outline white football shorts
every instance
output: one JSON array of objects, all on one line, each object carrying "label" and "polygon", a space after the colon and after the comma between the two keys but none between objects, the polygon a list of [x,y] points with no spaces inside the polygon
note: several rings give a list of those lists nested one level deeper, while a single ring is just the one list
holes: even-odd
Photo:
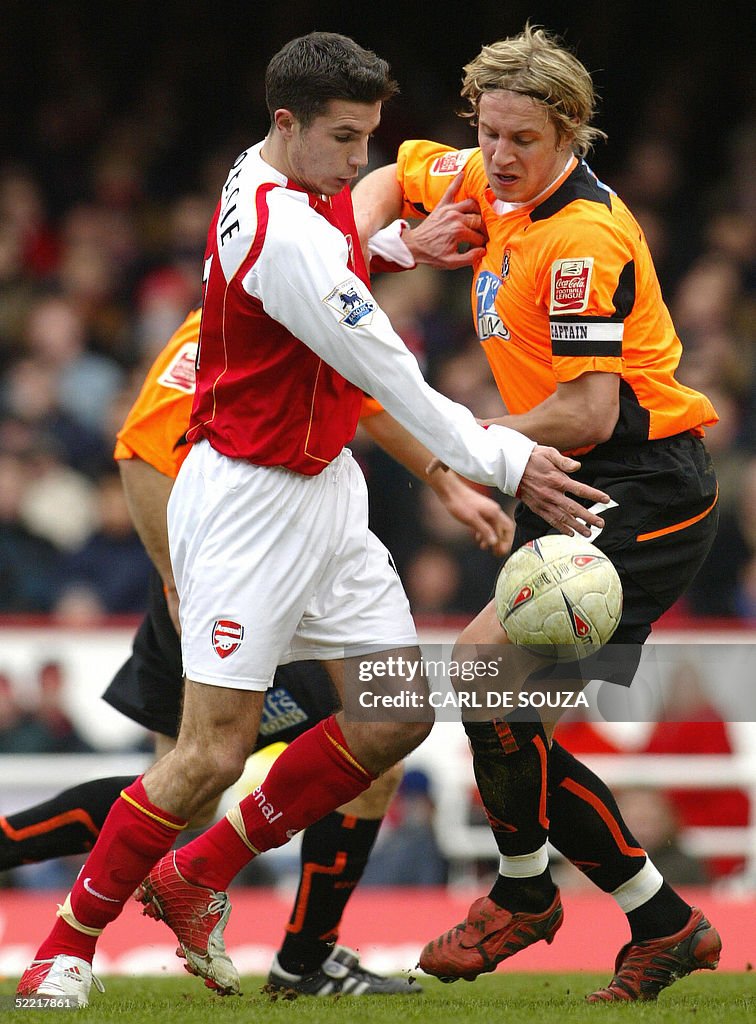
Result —
[{"label": "white football shorts", "polygon": [[172,564],[180,600],[184,672],[188,678],[201,683],[250,690],[266,690],[278,665],[304,659],[327,660],[417,645],[417,636],[407,599],[387,549],[369,529],[367,489],[362,471],[347,448],[317,476],[304,476],[280,467],[264,467],[222,456],[204,441],[193,446],[174,484],[168,507],[168,524]]}]

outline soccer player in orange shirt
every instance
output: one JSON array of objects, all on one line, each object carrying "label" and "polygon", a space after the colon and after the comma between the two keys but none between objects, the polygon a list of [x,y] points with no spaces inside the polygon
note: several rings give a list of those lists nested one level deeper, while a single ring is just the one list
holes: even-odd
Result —
[{"label": "soccer player in orange shirt", "polygon": [[[466,66],[462,93],[478,133],[478,146],[460,150],[429,141],[407,141],[400,147],[397,163],[370,173],[354,190],[359,233],[368,235],[397,216],[425,217],[451,189],[466,206],[461,218],[489,239],[473,264],[472,310],[475,327],[507,410],[492,422],[513,427],[582,461],[578,478],[604,490],[612,500],[600,510],[606,524],[593,538],[617,566],[624,589],[624,613],[611,645],[581,664],[543,673],[552,679],[606,678],[629,685],[652,623],[682,595],[701,565],[717,530],[717,483],[701,436],[718,419],[709,399],[675,379],[682,347],[664,303],[644,233],[620,198],[594,176],[583,158],[601,132],[593,126],[594,92],[590,75],[577,58],[549,33],[527,26],[520,35],[488,45]],[[721,940],[706,918],[671,889],[626,828],[607,786],[556,742],[550,742],[553,724],[531,716],[467,725],[478,783],[501,855],[499,875],[490,893],[472,904],[466,922],[425,946],[419,963],[425,971],[448,980],[474,978],[536,940],[551,942],[562,921],[561,899],[548,871],[547,838],[627,913],[632,938],[619,954],[613,981],[588,997],[591,1002],[653,999],[674,980],[694,970],[717,966]],[[463,632],[457,648],[508,643],[491,602]],[[515,549],[560,525],[520,506],[516,515]]]}]

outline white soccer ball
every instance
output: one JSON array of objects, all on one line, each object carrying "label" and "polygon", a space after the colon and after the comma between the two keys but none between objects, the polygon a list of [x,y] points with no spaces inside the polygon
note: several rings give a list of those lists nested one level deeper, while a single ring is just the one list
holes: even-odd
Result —
[{"label": "white soccer ball", "polygon": [[553,661],[568,662],[584,658],[595,652],[610,639],[620,621],[623,600],[621,583],[617,571],[607,556],[587,540],[577,535],[570,537],[561,534],[545,536],[529,542],[517,550],[503,566],[496,583],[495,599],[498,618],[511,641]]}]

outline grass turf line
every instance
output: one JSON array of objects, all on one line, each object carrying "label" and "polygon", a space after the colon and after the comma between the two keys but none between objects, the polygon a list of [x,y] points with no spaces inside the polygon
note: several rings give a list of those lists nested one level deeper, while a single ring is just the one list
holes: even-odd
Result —
[{"label": "grass turf line", "polygon": [[[76,1012],[76,1022],[128,1022],[132,1024],[202,1024],[240,1024],[262,1019],[267,1024],[343,1024],[395,1024],[400,1018],[403,1024],[457,1024],[461,1021],[506,1022],[510,1024],[585,1024],[637,1021],[643,1024],[751,1024],[756,1017],[756,973],[697,975],[683,980],[661,994],[657,1003],[588,1005],[583,995],[609,979],[593,973],[551,974],[520,974],[511,973],[482,977],[472,984],[459,982],[452,986],[418,975],[424,993],[418,996],[334,997],[272,1000],[261,992],[264,978],[243,978],[243,996],[222,999],[205,990],[198,978],[107,977],[104,997],[93,991],[89,1009]],[[17,1024],[50,1024],[67,1011],[12,1011],[0,1013],[0,1019]],[[0,995],[13,995],[13,981],[0,981]]]}]

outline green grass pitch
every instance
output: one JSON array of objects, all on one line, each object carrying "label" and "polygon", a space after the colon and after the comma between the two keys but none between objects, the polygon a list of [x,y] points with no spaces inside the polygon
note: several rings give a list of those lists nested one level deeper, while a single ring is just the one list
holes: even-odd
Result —
[{"label": "green grass pitch", "polygon": [[[756,973],[698,974],[678,982],[654,1003],[586,1005],[583,995],[608,979],[604,976],[587,973],[565,974],[534,974],[500,973],[467,983],[444,985],[434,979],[420,978],[424,993],[407,997],[332,997],[274,1001],[262,992],[263,978],[243,978],[243,996],[221,999],[204,989],[198,978],[105,978],[106,995],[93,991],[89,1009],[74,1012],[76,1022],[122,1022],[126,1024],[213,1024],[336,1024],[451,1024],[478,1020],[483,1024],[568,1024],[629,1022],[676,1024],[751,1024],[756,1018]],[[49,1024],[72,1011],[17,1010],[2,1008],[0,1018],[12,1024]],[[15,988],[12,980],[0,981],[0,996],[11,996]]]}]

